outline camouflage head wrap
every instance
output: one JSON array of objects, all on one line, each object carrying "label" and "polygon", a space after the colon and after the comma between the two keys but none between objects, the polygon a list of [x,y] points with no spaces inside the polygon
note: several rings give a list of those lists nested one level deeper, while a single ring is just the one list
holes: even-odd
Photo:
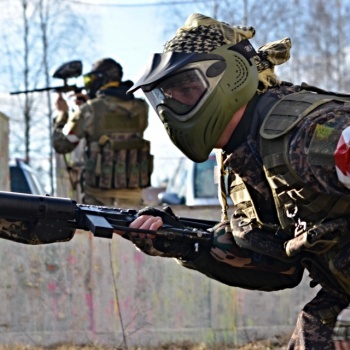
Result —
[{"label": "camouflage head wrap", "polygon": [[[174,37],[165,44],[164,48],[164,52],[174,51],[179,52],[189,52],[208,53],[220,46],[228,44],[235,44],[243,40],[252,38],[255,34],[255,29],[252,27],[232,26],[209,17],[199,14],[192,14],[186,21],[184,26],[178,29]],[[259,72],[259,83],[258,92],[262,93],[269,87],[281,84],[274,72],[274,66],[279,65],[287,61],[290,57],[291,42],[289,38],[284,39],[266,44],[257,50],[257,54],[254,58]]]}]

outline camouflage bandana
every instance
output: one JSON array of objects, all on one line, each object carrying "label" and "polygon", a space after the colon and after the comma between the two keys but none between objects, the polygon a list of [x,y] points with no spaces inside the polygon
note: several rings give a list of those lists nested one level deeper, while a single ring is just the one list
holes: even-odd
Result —
[{"label": "camouflage bandana", "polygon": [[[192,14],[186,21],[184,26],[178,29],[174,37],[165,44],[163,52],[167,52],[171,51],[178,52],[187,52],[208,53],[223,45],[232,43],[233,45],[243,40],[252,38],[255,34],[255,29],[252,27],[232,26],[209,17],[199,14]],[[274,66],[282,64],[290,58],[290,54],[291,42],[289,38],[284,39],[266,44],[257,50],[257,54],[254,58],[258,69],[260,83],[258,89],[258,93],[263,93],[270,87],[281,84],[274,72]]]}]

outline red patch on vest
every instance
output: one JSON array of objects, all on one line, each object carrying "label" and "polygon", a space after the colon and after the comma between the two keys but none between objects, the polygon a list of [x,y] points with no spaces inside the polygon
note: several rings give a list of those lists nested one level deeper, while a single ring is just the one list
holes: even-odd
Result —
[{"label": "red patch on vest", "polygon": [[346,187],[350,188],[350,127],[346,127],[348,128],[344,129],[338,142],[336,149],[334,153],[334,158],[336,169],[337,174],[339,181],[345,185]]},{"label": "red patch on vest", "polygon": [[334,154],[335,163],[339,170],[346,176],[348,172],[349,174],[350,162],[349,163],[350,156],[350,149],[349,145],[344,139],[343,135],[342,134],[338,142],[336,150]]}]

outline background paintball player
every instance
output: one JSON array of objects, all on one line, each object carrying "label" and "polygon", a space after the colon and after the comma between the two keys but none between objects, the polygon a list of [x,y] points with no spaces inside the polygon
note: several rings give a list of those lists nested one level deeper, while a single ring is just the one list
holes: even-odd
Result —
[{"label": "background paintball player", "polygon": [[[274,71],[274,66],[288,61],[291,42],[289,38],[264,45],[256,51],[248,41],[256,33],[253,27],[234,27],[199,14],[193,14],[166,44],[163,53],[154,55],[143,76],[129,91],[141,88],[163,123],[172,142],[193,161],[204,162],[213,148],[218,149],[218,162],[220,166],[223,210],[221,224],[214,228],[211,249],[200,248],[198,252],[189,244],[163,244],[160,240],[149,234],[125,234],[140,250],[150,255],[176,258],[183,266],[200,271],[208,276],[231,286],[268,291],[294,287],[300,282],[305,267],[312,278],[311,286],[321,285],[320,292],[301,310],[288,349],[333,349],[332,333],[338,313],[348,305],[350,292],[350,236],[349,231],[350,193],[347,180],[349,164],[347,156],[349,152],[347,132],[350,122],[350,96],[327,92],[304,84],[298,86],[279,80]],[[153,208],[145,208],[130,227],[156,230],[165,223],[175,227],[181,225],[172,214]],[[229,193],[235,205],[233,218],[228,218],[224,180],[227,174],[229,181]]]},{"label": "background paintball player", "polygon": [[59,93],[56,103],[56,108],[59,113],[55,121],[53,137],[53,142],[56,152],[62,154],[68,153],[75,149],[81,139],[85,139],[86,145],[83,178],[83,202],[87,204],[110,206],[128,207],[142,204],[142,188],[149,187],[153,164],[153,158],[150,152],[150,143],[143,138],[143,134],[148,125],[148,105],[143,99],[139,99],[125,92],[133,85],[131,81],[122,81],[123,73],[121,65],[111,58],[105,58],[95,62],[90,73],[84,75],[84,82],[87,90],[88,98],[73,115],[68,116],[68,104]]}]

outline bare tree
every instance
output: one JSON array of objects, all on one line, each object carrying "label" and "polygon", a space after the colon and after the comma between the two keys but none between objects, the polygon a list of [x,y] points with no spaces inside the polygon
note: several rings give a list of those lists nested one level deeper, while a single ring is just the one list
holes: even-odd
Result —
[{"label": "bare tree", "polygon": [[[39,0],[39,13],[40,25],[42,44],[42,57],[45,80],[46,86],[49,86],[50,82],[49,65],[49,52],[48,29],[50,15],[49,7],[45,6],[45,0]],[[52,192],[54,195],[54,165],[53,167],[54,154],[52,142],[52,125],[53,127],[52,119],[53,115],[51,99],[51,95],[50,91],[46,91],[47,103],[48,130],[49,134],[49,139],[50,141],[49,145],[50,181]]]},{"label": "bare tree", "polygon": [[[13,11],[10,16],[15,25],[10,28],[4,24],[8,21],[2,21],[3,38],[6,43],[4,47],[8,61],[7,70],[2,73],[12,77],[8,90],[26,90],[51,85],[51,78],[50,71],[75,55],[77,59],[85,59],[91,51],[83,50],[84,47],[92,47],[93,45],[84,17],[69,2],[57,0],[18,0],[11,3],[6,11]],[[24,132],[17,132],[17,137],[21,138],[22,142],[16,141],[15,149],[23,154],[26,161],[48,173],[52,195],[54,191],[54,154],[51,141],[53,113],[52,109],[51,92],[46,94],[40,93],[17,95],[17,99],[13,99],[15,105],[13,110],[18,109],[23,116],[23,122],[18,124],[16,128],[24,130]],[[22,18],[14,15],[18,13],[18,7],[21,8]],[[82,52],[78,54],[80,47]]]},{"label": "bare tree", "polygon": [[[164,14],[168,19],[169,24],[166,35],[174,35],[177,28],[184,24],[185,19],[192,13],[198,12],[218,19],[232,25],[244,25],[253,26],[256,30],[256,36],[251,40],[254,46],[258,47],[268,42],[290,37],[292,42],[291,58],[288,64],[276,67],[276,71],[282,73],[280,78],[297,83],[304,81],[328,89],[335,89],[341,91],[349,89],[350,79],[348,71],[348,56],[350,52],[350,24],[348,20],[350,12],[350,0],[309,0],[305,1],[297,0],[290,1],[278,0],[263,2],[256,0],[242,0],[238,1],[226,0],[211,0],[181,6],[169,5]],[[172,11],[168,11],[170,6],[172,7]]]},{"label": "bare tree", "polygon": [[349,46],[349,27],[348,20],[349,12],[345,5],[349,5],[349,1],[335,0],[319,0],[315,2],[309,1],[310,9],[309,15],[311,20],[305,23],[305,44],[303,48],[304,52],[305,62],[307,59],[307,68],[304,70],[311,74],[314,83],[328,89],[335,89],[343,90],[347,88],[345,83],[346,79],[345,68],[346,68],[345,51],[346,47]]},{"label": "bare tree", "polygon": [[[29,72],[30,68],[29,61],[29,34],[30,28],[29,23],[29,19],[27,14],[28,2],[27,0],[22,0],[21,5],[22,9],[23,25],[23,43],[24,49],[23,56],[24,66],[23,75],[24,87],[26,90],[29,89]],[[24,125],[25,155],[25,160],[28,164],[29,162],[30,128],[30,124],[32,111],[32,106],[33,100],[31,95],[25,94],[24,99],[24,106],[23,110],[25,127]]]}]

